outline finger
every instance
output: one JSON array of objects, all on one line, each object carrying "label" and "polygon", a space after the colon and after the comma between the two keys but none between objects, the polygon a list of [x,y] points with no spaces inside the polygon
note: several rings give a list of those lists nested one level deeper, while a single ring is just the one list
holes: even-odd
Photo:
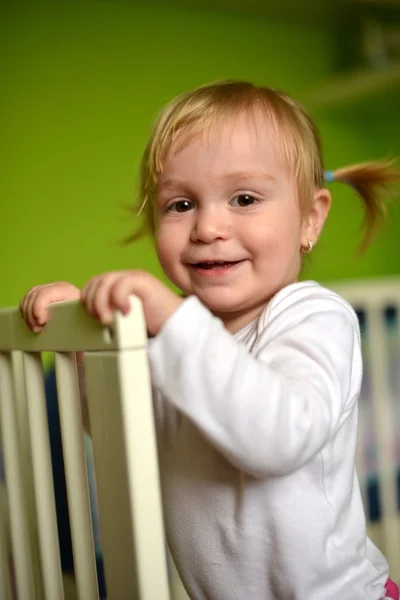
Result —
[{"label": "finger", "polygon": [[50,304],[65,300],[79,299],[80,295],[80,291],[74,285],[67,283],[61,282],[59,283],[51,283],[37,286],[30,291],[24,300],[22,308],[26,319],[30,327],[36,332],[41,331],[43,327],[48,321],[48,308]]},{"label": "finger", "polygon": [[24,295],[19,304],[19,307],[20,313],[23,318],[28,325],[27,319],[26,308],[30,295],[31,291],[28,292],[28,293]]},{"label": "finger", "polygon": [[88,294],[88,289],[92,282],[95,278],[92,278],[87,281],[87,283],[82,287],[81,292],[81,302],[84,304],[86,304],[87,292]]},{"label": "finger", "polygon": [[60,286],[56,286],[53,284],[47,284],[40,286],[34,291],[32,293],[27,306],[27,310],[32,328],[36,332],[41,331],[48,320],[48,306],[52,303],[65,299],[66,295],[65,287]]},{"label": "finger", "polygon": [[100,311],[98,310],[99,306],[96,300],[98,294],[99,288],[105,287],[105,294],[107,289],[107,281],[114,281],[117,276],[117,273],[114,272],[92,278],[84,288],[82,296],[82,301],[88,313],[94,318],[100,320],[101,312],[101,306]]},{"label": "finger", "polygon": [[20,313],[27,326],[31,329],[31,326],[28,314],[27,313],[27,308],[30,296],[30,292],[28,292],[23,298],[20,302],[20,303],[19,307]]},{"label": "finger", "polygon": [[107,325],[112,323],[114,316],[114,312],[115,308],[111,299],[111,291],[116,282],[127,275],[123,272],[110,273],[110,274],[102,279],[97,287],[95,295],[93,297],[93,309],[96,316],[102,324]]},{"label": "finger", "polygon": [[31,318],[34,322],[36,326],[41,328],[47,323],[48,319],[48,308],[50,303],[58,301],[53,299],[54,295],[48,285],[45,285],[34,293],[30,301],[29,307]]},{"label": "finger", "polygon": [[27,307],[29,303],[29,301],[32,295],[40,286],[39,285],[32,288],[24,295],[19,304],[19,309],[22,316],[26,322],[28,322],[27,317]]},{"label": "finger", "polygon": [[98,288],[101,283],[102,276],[97,276],[89,280],[82,290],[81,300],[87,311],[89,315],[96,319],[97,316],[94,309],[94,299]]},{"label": "finger", "polygon": [[129,313],[130,307],[129,296],[134,293],[138,289],[140,275],[129,273],[115,282],[110,293],[110,300],[113,307],[120,310],[125,315]]},{"label": "finger", "polygon": [[29,326],[32,330],[36,332],[41,330],[40,324],[38,322],[37,318],[35,314],[35,305],[38,301],[38,297],[42,294],[43,288],[45,286],[40,286],[32,291],[28,299],[26,306],[26,316]]}]

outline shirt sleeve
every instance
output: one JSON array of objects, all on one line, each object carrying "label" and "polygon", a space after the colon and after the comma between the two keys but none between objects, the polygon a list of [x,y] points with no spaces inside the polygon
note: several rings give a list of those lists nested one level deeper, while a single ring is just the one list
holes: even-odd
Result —
[{"label": "shirt sleeve", "polygon": [[300,302],[284,311],[275,321],[273,337],[261,334],[255,356],[245,346],[234,338],[197,298],[191,297],[172,315],[152,344],[149,352],[153,382],[167,400],[196,425],[209,440],[216,447],[237,467],[256,477],[290,474],[311,459],[337,431],[358,395],[358,385],[351,385],[358,350],[358,330],[347,306],[329,298],[316,302]]}]

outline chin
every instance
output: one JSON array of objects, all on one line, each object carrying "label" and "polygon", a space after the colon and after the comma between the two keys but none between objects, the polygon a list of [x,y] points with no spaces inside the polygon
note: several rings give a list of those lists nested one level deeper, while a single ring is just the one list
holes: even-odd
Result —
[{"label": "chin", "polygon": [[227,294],[227,297],[215,291],[212,293],[196,293],[197,296],[202,303],[213,313],[234,313],[244,310],[248,304],[248,303],[238,298],[237,299],[233,298],[231,293]]}]

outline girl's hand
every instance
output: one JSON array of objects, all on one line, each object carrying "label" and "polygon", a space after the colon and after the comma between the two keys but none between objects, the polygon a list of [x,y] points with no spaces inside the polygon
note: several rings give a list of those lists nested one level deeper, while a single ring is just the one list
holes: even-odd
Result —
[{"label": "girl's hand", "polygon": [[152,335],[156,335],[165,322],[180,305],[184,301],[148,272],[136,270],[110,272],[93,278],[84,286],[81,295],[82,301],[89,314],[98,320],[104,325],[110,325],[113,319],[113,312],[117,309],[126,315],[130,311],[129,296],[133,294],[140,298],[142,302],[148,332]]},{"label": "girl's hand", "polygon": [[49,304],[63,301],[80,299],[81,291],[75,286],[67,282],[56,282],[37,286],[29,290],[20,302],[19,306],[22,316],[31,330],[37,333],[41,331],[47,322],[48,318],[48,308]]}]

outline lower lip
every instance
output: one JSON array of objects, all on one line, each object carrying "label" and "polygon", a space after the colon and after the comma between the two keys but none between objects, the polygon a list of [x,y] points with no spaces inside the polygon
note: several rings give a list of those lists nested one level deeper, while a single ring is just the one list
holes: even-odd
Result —
[{"label": "lower lip", "polygon": [[229,275],[236,271],[243,261],[239,261],[228,266],[224,266],[213,268],[206,269],[198,267],[194,265],[190,265],[191,269],[197,274],[205,278],[209,278],[222,277]]}]

